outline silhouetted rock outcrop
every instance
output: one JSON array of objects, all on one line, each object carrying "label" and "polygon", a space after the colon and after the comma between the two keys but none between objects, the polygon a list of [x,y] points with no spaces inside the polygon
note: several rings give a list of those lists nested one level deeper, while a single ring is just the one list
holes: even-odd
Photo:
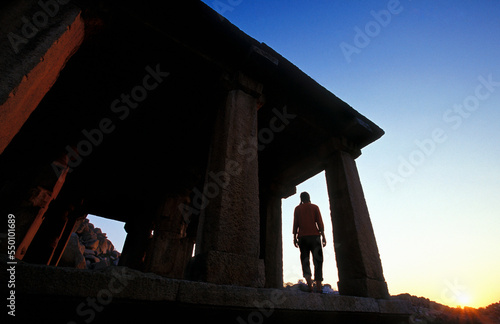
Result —
[{"label": "silhouetted rock outcrop", "polygon": [[491,305],[485,308],[481,308],[477,309],[469,307],[459,308],[452,308],[430,300],[428,298],[412,296],[409,294],[400,294],[391,298],[408,301],[411,304],[412,314],[410,318],[410,323],[432,324],[445,323],[471,323],[491,324],[500,323],[500,302]]},{"label": "silhouetted rock outcrop", "polygon": [[95,228],[93,224],[87,219],[85,219],[77,230],[71,236],[60,262],[60,266],[73,267],[79,269],[99,269],[113,265],[118,265],[118,261],[120,256],[120,252],[116,251],[111,241],[107,238],[106,233],[103,233],[100,228]]}]

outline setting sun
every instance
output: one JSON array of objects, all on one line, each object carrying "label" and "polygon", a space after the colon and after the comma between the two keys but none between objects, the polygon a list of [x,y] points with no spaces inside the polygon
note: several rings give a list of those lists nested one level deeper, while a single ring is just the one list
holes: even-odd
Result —
[{"label": "setting sun", "polygon": [[458,299],[458,306],[464,307],[469,305],[471,301],[471,299],[469,295],[465,294],[460,294],[462,295],[459,295],[457,299]]}]

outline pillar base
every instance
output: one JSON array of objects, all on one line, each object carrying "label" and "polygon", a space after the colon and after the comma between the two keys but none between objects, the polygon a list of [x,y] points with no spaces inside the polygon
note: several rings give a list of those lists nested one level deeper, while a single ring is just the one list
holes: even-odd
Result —
[{"label": "pillar base", "polygon": [[338,286],[340,295],[354,296],[363,297],[369,297],[379,299],[389,299],[388,287],[386,282],[367,278],[363,279],[345,279],[338,282]]},{"label": "pillar base", "polygon": [[193,262],[189,277],[194,280],[199,280],[211,283],[225,285],[233,285],[253,287],[264,287],[265,281],[265,277],[264,260],[253,257],[231,253],[218,251],[209,251],[209,252],[196,255]]}]

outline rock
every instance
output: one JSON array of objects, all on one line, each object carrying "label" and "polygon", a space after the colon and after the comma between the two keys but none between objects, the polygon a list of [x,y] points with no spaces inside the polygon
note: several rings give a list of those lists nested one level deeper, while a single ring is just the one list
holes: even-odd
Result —
[{"label": "rock", "polygon": [[114,252],[118,252],[119,253],[118,251],[115,251],[115,248],[112,242],[108,240],[107,239],[108,245],[108,249],[107,253],[110,254]]},{"label": "rock", "polygon": [[97,249],[99,245],[99,240],[95,239],[88,241],[86,241],[85,246],[87,249],[96,250],[98,250]]},{"label": "rock", "polygon": [[84,232],[82,236],[82,240],[85,242],[91,241],[93,240],[97,240],[97,235],[92,231],[87,231],[89,232]]},{"label": "rock", "polygon": [[103,262],[95,263],[92,265],[92,269],[95,270],[100,270],[105,268],[109,266],[110,266],[109,260],[108,262],[104,261]]},{"label": "rock", "polygon": [[76,233],[72,233],[59,263],[60,266],[74,267],[78,269],[83,269],[87,268],[86,266],[85,259],[83,256],[83,252],[85,248],[79,241],[78,235]]},{"label": "rock", "polygon": [[92,263],[96,263],[100,262],[100,260],[97,256],[89,255],[85,255],[85,259],[90,261]]},{"label": "rock", "polygon": [[88,228],[89,220],[87,219],[85,219],[80,225],[75,232],[78,234],[82,234],[84,232],[88,232]]},{"label": "rock", "polygon": [[120,252],[114,250],[114,246],[105,233],[104,234],[100,228],[95,228],[94,225],[85,219],[71,236],[66,249],[63,254],[63,257],[60,263],[61,266],[74,267],[81,269],[101,269],[105,267],[118,265],[119,257],[121,256]]},{"label": "rock", "polygon": [[100,237],[98,238],[99,244],[97,250],[97,254],[104,254],[108,253],[108,242],[106,238],[104,237]]}]

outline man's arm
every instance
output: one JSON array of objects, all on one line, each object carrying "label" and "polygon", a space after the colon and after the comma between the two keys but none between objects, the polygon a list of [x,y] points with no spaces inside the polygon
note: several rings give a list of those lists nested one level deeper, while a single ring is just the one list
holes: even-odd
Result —
[{"label": "man's arm", "polygon": [[317,222],[318,229],[322,238],[322,244],[324,248],[327,244],[326,239],[324,232],[324,225],[321,214],[319,208],[320,207],[317,207],[316,220],[316,224]]},{"label": "man's arm", "polygon": [[293,234],[293,243],[296,248],[297,248],[299,247],[298,242],[298,234]]},{"label": "man's arm", "polygon": [[295,247],[298,247],[298,226],[297,215],[297,211],[295,208],[294,213],[293,231],[293,243]]}]

